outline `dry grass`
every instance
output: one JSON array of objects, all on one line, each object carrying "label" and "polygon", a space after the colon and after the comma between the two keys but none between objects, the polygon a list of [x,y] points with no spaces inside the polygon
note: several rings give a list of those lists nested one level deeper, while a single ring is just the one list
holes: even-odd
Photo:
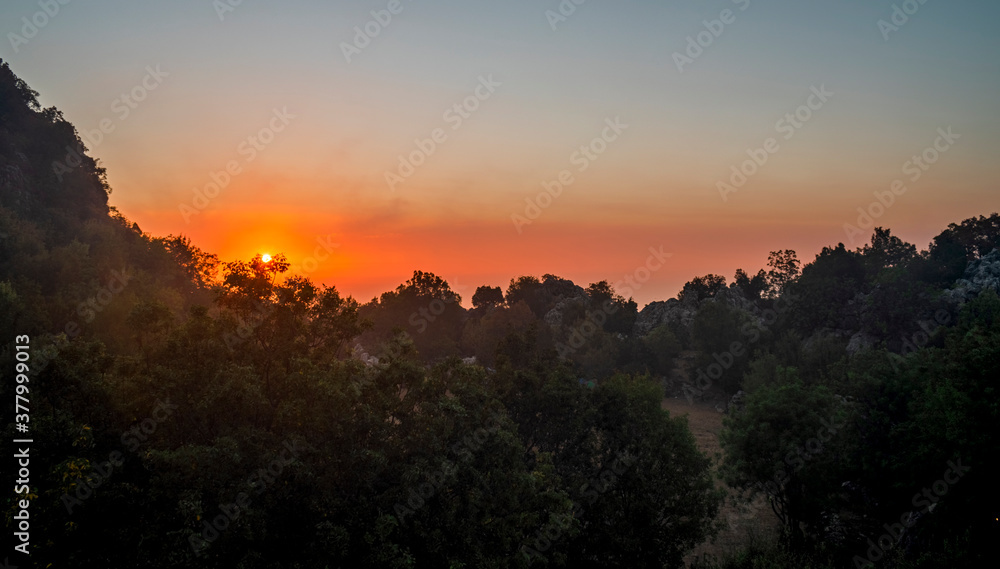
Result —
[{"label": "dry grass", "polygon": [[[717,519],[725,525],[715,538],[696,547],[685,560],[689,563],[694,559],[707,554],[717,558],[730,551],[737,549],[746,542],[749,534],[764,535],[776,532],[778,528],[778,522],[765,501],[759,497],[749,505],[736,503],[734,491],[717,478],[717,486],[726,490],[727,497]],[[713,472],[717,472],[718,466],[722,458],[722,450],[719,440],[724,415],[716,410],[716,403],[700,402],[689,403],[684,397],[669,397],[664,399],[661,406],[670,412],[671,416],[687,416],[689,427],[699,448],[713,459]]]}]

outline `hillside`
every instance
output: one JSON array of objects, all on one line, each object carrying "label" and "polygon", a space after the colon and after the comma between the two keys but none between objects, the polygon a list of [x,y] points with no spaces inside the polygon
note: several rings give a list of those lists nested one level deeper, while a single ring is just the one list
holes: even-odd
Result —
[{"label": "hillside", "polygon": [[[8,339],[0,358],[21,376],[2,385],[3,400],[30,395],[31,479],[7,499],[6,530],[13,536],[22,500],[30,502],[31,558],[39,567],[574,567],[761,567],[840,567],[878,562],[886,567],[983,566],[992,559],[1000,509],[997,377],[1000,371],[1000,214],[950,224],[922,250],[879,227],[863,248],[832,244],[806,263],[792,250],[773,251],[759,274],[693,276],[677,297],[640,307],[606,281],[582,285],[552,274],[518,276],[506,288],[478,286],[468,309],[444,279],[424,271],[366,304],[300,275],[290,275],[285,255],[222,262],[183,236],[152,237],[109,205],[105,173],[57,110],[40,108],[35,93],[3,64],[0,68],[0,315]],[[745,541],[741,528],[773,528]],[[11,488],[17,474],[4,469]]]}]

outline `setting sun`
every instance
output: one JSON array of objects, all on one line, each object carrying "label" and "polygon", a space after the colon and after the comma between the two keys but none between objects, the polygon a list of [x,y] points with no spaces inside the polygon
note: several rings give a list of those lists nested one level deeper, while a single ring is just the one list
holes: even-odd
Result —
[{"label": "setting sun", "polygon": [[448,0],[132,2],[117,0],[0,0],[0,373],[0,400],[15,395],[11,433],[18,477],[5,493],[6,566],[58,567],[88,559],[142,559],[146,568],[448,566],[536,569],[541,566],[679,569],[995,567],[1000,533],[1000,389],[1000,33],[1000,0],[680,1]]}]

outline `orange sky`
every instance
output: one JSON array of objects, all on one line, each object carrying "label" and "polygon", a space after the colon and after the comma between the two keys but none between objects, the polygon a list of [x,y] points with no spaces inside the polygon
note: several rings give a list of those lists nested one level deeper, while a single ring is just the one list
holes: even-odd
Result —
[{"label": "orange sky", "polygon": [[[343,48],[371,18],[369,5],[292,0],[286,3],[245,2],[222,18],[206,3],[121,5],[110,0],[93,0],[85,8],[72,3],[26,44],[1,49],[14,70],[76,126],[108,172],[113,204],[153,235],[182,234],[225,260],[248,259],[258,252],[285,253],[298,267],[315,254],[318,238],[341,244],[308,275],[364,301],[403,282],[417,269],[440,273],[467,299],[478,284],[505,285],[516,275],[554,273],[584,285],[604,278],[614,283],[644,264],[651,246],[674,254],[634,295],[639,304],[671,297],[695,275],[760,269],[771,250],[792,248],[807,262],[824,246],[848,240],[844,229],[896,179],[905,179],[908,189],[870,225],[883,225],[922,248],[949,223],[997,210],[995,149],[1000,147],[1000,40],[990,26],[1000,14],[993,2],[953,11],[945,3],[928,3],[900,30],[885,38],[877,24],[890,8],[867,1],[775,6],[741,0],[709,6],[698,3],[586,3],[568,20],[553,27],[538,2],[466,3],[453,1],[404,3],[405,9],[364,48],[347,59]],[[736,20],[680,70],[675,58],[728,5]],[[718,187],[772,138],[773,150],[742,187],[723,200]],[[926,152],[947,127],[959,135],[914,182],[905,163]],[[571,181],[518,231],[512,219],[564,172]],[[6,2],[0,9],[0,22],[17,22],[34,8]],[[195,190],[213,192],[213,180],[222,183],[214,198],[198,202]],[[418,162],[411,175],[399,163],[412,155]]]}]

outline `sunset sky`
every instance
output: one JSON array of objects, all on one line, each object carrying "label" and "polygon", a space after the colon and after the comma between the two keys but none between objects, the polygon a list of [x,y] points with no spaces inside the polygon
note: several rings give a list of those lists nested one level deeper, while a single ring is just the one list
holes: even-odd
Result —
[{"label": "sunset sky", "polygon": [[[615,283],[645,264],[651,247],[673,255],[633,296],[641,304],[671,297],[694,275],[760,269],[770,250],[792,248],[807,262],[825,245],[861,246],[872,229],[852,243],[843,229],[899,178],[907,187],[873,222],[922,247],[950,222],[997,211],[1000,137],[1000,2],[931,0],[769,1],[761,0],[573,1],[558,1],[381,0],[346,2],[241,0],[166,2],[75,0],[48,16],[36,1],[0,4],[1,56],[39,94],[42,105],[59,107],[108,170],[112,205],[153,235],[182,234],[225,260],[247,259],[258,252],[283,253],[297,266],[335,242],[331,257],[304,265],[309,276],[364,301],[405,281],[415,268],[438,273],[469,301],[478,284],[506,286],[513,276],[552,273],[585,284],[604,279]],[[776,148],[746,181],[723,199],[719,186],[771,137]],[[574,180],[553,198],[543,189],[566,169]],[[217,196],[203,203],[195,194],[226,178]],[[399,165],[413,154],[419,163],[407,178]],[[916,155],[935,160],[925,168],[905,163]],[[525,210],[542,193],[539,210]]]}]

